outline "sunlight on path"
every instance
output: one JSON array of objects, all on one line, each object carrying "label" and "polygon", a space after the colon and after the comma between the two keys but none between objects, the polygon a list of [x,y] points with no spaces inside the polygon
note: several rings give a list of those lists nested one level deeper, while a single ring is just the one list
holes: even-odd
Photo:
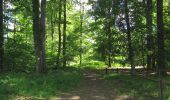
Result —
[{"label": "sunlight on path", "polygon": [[115,91],[108,86],[106,84],[105,80],[101,79],[98,75],[93,72],[85,72],[84,74],[84,78],[81,83],[79,87],[78,88],[74,90],[69,93],[63,93],[59,94],[58,98],[52,98],[49,100],[133,100],[131,99],[127,95],[117,96],[115,92]]}]

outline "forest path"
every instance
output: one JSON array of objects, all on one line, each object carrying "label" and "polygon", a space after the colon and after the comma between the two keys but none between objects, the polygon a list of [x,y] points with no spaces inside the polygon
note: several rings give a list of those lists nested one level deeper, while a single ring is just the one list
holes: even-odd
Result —
[{"label": "forest path", "polygon": [[85,71],[84,74],[84,78],[80,84],[80,86],[74,90],[68,93],[63,93],[59,94],[59,98],[50,99],[53,100],[130,100],[128,96],[124,95],[120,96],[117,96],[115,91],[109,87],[105,80],[101,78],[100,77],[100,76],[93,71]]}]

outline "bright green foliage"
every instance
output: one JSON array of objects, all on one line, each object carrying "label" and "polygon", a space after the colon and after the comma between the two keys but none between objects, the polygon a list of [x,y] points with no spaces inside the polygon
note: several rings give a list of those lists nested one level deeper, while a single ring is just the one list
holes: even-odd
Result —
[{"label": "bright green foliage", "polygon": [[40,75],[32,73],[8,73],[4,74],[4,73],[0,75],[0,98],[3,100],[12,100],[18,97],[28,97],[33,99],[38,98],[49,99],[53,97],[57,97],[57,95],[61,92],[67,91],[72,89],[78,86],[79,83],[82,78],[82,76],[81,74],[76,72],[77,71],[71,71],[70,69],[70,72],[60,71],[56,71],[50,72],[46,74],[40,76]]}]

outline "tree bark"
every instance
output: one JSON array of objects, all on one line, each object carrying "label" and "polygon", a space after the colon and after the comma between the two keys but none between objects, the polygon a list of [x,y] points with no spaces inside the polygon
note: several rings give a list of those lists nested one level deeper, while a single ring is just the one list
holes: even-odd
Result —
[{"label": "tree bark", "polygon": [[63,31],[63,67],[66,67],[66,0],[64,0],[63,7],[64,5],[64,18]]},{"label": "tree bark", "polygon": [[46,0],[41,0],[41,13],[40,24],[40,28],[39,39],[40,37],[39,41],[40,39],[39,43],[40,41],[39,46],[39,55],[40,53],[39,58],[40,58],[39,61],[39,65],[37,71],[40,73],[46,72],[46,67],[45,52],[45,35],[46,31],[45,33],[46,29],[45,24],[46,20],[45,22],[46,14]]},{"label": "tree bark", "polygon": [[108,57],[109,55],[108,60],[108,67],[112,67],[112,60],[111,62],[112,58],[111,60],[112,50],[112,44],[111,37],[112,39],[111,26],[111,13],[110,9],[111,11],[111,6],[109,6],[108,13],[108,20],[107,18],[108,22],[107,21],[108,25],[108,28],[107,26],[108,29],[107,28],[108,31],[108,37],[109,45],[108,50],[109,52]]},{"label": "tree bark", "polygon": [[13,34],[14,32],[13,36],[14,34],[13,39],[13,44],[15,49],[16,45],[16,31],[17,33],[16,26],[16,17],[14,20],[14,25]]},{"label": "tree bark", "polygon": [[58,50],[57,63],[58,68],[60,65],[60,61],[61,47],[61,22],[62,8],[62,0],[60,0],[59,7],[59,14],[58,27]]},{"label": "tree bark", "polygon": [[51,19],[51,36],[52,42],[52,46],[51,47],[53,52],[54,46],[54,27],[53,16],[53,12],[52,10],[50,21]]},{"label": "tree bark", "polygon": [[38,68],[38,60],[39,62],[38,53],[38,37],[40,26],[39,21],[40,23],[39,14],[40,14],[39,9],[39,0],[32,0],[33,6],[33,29],[34,43],[35,54],[36,64],[36,68]]},{"label": "tree bark", "polygon": [[129,51],[128,57],[131,67],[131,75],[134,75],[135,73],[135,69],[133,55],[132,43],[131,38],[131,31],[130,26],[129,13],[128,4],[127,0],[125,0],[125,16],[126,24],[127,32],[126,30],[127,34],[128,46],[128,53]]},{"label": "tree bark", "polygon": [[163,19],[163,0],[157,0],[157,36],[158,48],[157,61],[159,74],[164,76],[165,74],[166,76],[165,65],[165,57],[164,42],[164,30],[163,26],[164,28]]},{"label": "tree bark", "polygon": [[150,69],[152,69],[152,59],[153,55],[152,57],[153,53],[152,47],[153,43],[152,45],[153,41],[152,30],[152,0],[147,0],[146,7],[147,8],[146,11],[146,19],[147,33],[147,51],[148,49],[147,58],[147,67],[148,71]]},{"label": "tree bark", "polygon": [[82,63],[82,52],[83,52],[82,48],[82,44],[83,40],[82,42],[83,36],[83,16],[84,10],[84,6],[81,0],[80,1],[80,15],[81,13],[80,18],[80,56],[79,54],[80,58],[80,63],[79,63],[81,67]]},{"label": "tree bark", "polygon": [[3,0],[0,0],[0,71],[2,71],[4,66],[3,67],[3,63],[4,49],[3,47],[4,43],[4,37],[3,24]]},{"label": "tree bark", "polygon": [[41,1],[41,19],[39,16],[40,12],[39,10],[40,6],[39,4],[39,0],[32,0],[33,6],[33,27],[34,43],[35,52],[36,64],[36,68],[38,73],[42,73],[46,71],[45,62],[45,15],[46,1],[44,0]]}]

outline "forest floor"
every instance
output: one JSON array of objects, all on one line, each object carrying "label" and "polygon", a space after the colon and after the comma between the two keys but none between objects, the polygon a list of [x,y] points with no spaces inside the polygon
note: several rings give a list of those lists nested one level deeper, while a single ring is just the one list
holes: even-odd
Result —
[{"label": "forest floor", "polygon": [[[131,75],[127,73],[127,69],[124,73],[119,72],[119,73],[111,71],[106,74],[104,69],[92,69],[86,68],[80,69],[70,68],[72,69],[54,71],[41,75],[34,73],[8,73],[0,74],[0,99],[3,100],[160,100],[159,98],[160,88],[159,90],[160,85],[159,82],[152,81],[142,77],[136,76],[131,76]],[[165,83],[164,86],[164,92],[166,99],[164,100],[170,100],[170,77],[168,76],[164,78],[163,79]],[[151,75],[147,77],[153,79],[158,79],[158,77],[154,75]]]},{"label": "forest floor", "polygon": [[133,98],[132,98],[127,95],[120,95],[118,96],[116,92],[115,90],[114,92],[114,89],[110,87],[106,81],[107,80],[105,80],[101,77],[100,76],[100,75],[93,71],[85,71],[84,74],[84,78],[81,82],[78,88],[77,88],[70,92],[64,93],[60,93],[58,96],[58,98],[54,98],[51,100],[57,100],[55,99],[60,100],[133,100]]}]

